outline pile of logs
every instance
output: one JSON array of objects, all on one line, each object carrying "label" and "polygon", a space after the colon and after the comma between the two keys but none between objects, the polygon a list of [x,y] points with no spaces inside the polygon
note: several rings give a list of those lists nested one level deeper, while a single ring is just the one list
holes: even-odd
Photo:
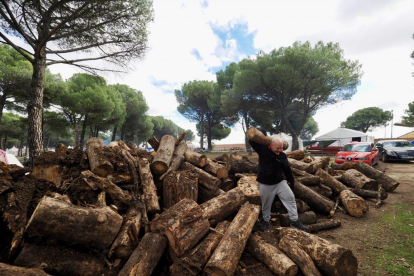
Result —
[{"label": "pile of logs", "polygon": [[[150,154],[135,147],[132,143],[112,142],[106,147],[98,137],[87,140],[87,152],[60,146],[53,152],[48,152],[39,157],[32,169],[0,164],[0,207],[2,218],[0,225],[1,244],[0,275],[201,275],[235,275],[241,255],[245,251],[255,257],[277,275],[296,275],[299,269],[306,275],[357,275],[357,261],[350,250],[308,233],[290,228],[277,228],[278,245],[268,243],[255,230],[261,209],[256,179],[257,164],[236,153],[226,154],[210,159],[187,148],[183,134],[177,140],[166,134],[159,142],[154,138],[149,141],[156,151]],[[312,232],[339,226],[341,221],[333,220],[318,223],[318,215],[333,217],[340,203],[348,214],[360,218],[369,210],[363,198],[375,197],[380,203],[398,184],[381,172],[361,164],[348,167],[328,167],[329,159],[321,158],[309,161],[302,152],[291,152],[289,160],[296,177],[295,194],[301,221],[307,224]],[[290,226],[289,218],[277,199],[274,205],[277,223],[281,226]]]}]

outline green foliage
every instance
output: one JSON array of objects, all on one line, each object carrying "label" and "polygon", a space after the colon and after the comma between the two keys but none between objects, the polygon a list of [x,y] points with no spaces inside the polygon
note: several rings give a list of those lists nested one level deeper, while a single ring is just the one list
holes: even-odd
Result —
[{"label": "green foliage", "polygon": [[59,113],[45,110],[43,116],[43,131],[45,138],[44,142],[46,147],[56,147],[58,143],[62,143],[66,145],[74,145],[74,140],[73,135],[70,130],[70,125],[64,115]]},{"label": "green foliage", "polygon": [[191,142],[195,139],[195,135],[193,131],[189,129],[186,129],[188,130],[184,130],[186,131],[186,135],[184,139],[186,141]]},{"label": "green foliage", "polygon": [[150,116],[152,122],[154,126],[153,129],[153,136],[155,136],[159,141],[165,135],[170,135],[176,138],[182,133],[183,129],[179,127],[172,121],[161,116]]},{"label": "green foliage", "polygon": [[355,112],[350,116],[345,121],[341,123],[341,127],[352,129],[364,132],[365,134],[368,130],[372,130],[379,126],[381,126],[385,124],[392,119],[392,113],[389,111],[385,111],[380,108],[376,107],[370,107],[364,108],[359,110]]},{"label": "green foliage", "polygon": [[319,131],[318,124],[313,118],[314,117],[310,117],[306,122],[301,132],[300,133],[300,138],[303,140],[311,140],[314,135]]},{"label": "green foliage", "polygon": [[408,126],[414,126],[414,102],[410,102],[412,103],[408,103],[408,109],[404,110],[404,113],[408,116],[402,116],[402,123]]},{"label": "green foliage", "polygon": [[[2,122],[0,125],[0,146],[2,149],[6,149],[6,146],[10,147],[17,144],[18,140],[22,140],[26,138],[27,125],[27,121],[25,118],[13,113],[4,113]],[[12,142],[12,144],[9,143]]]},{"label": "green foliage", "polygon": [[[227,137],[228,137],[231,132],[231,128],[229,127],[227,127],[221,124],[220,124],[213,126],[210,131],[211,139],[212,140],[221,140]],[[200,124],[196,124],[196,128],[198,132],[199,134],[200,132]],[[205,134],[204,137],[208,139],[207,134]],[[207,125],[206,122],[205,125]],[[210,149],[209,147],[210,151],[212,148]]]}]

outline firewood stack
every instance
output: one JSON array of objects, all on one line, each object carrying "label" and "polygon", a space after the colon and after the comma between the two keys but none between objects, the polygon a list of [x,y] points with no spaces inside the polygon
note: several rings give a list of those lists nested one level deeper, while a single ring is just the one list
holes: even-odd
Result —
[{"label": "firewood stack", "polygon": [[[152,138],[151,143],[157,150],[153,155],[121,141],[105,146],[98,137],[87,140],[87,152],[59,146],[55,152],[46,152],[38,158],[32,170],[0,164],[0,208],[2,215],[0,226],[1,243],[0,275],[201,275],[232,275],[236,272],[241,254],[245,250],[262,262],[276,275],[295,275],[300,268],[306,275],[357,275],[357,261],[350,250],[313,235],[288,228],[278,229],[279,245],[266,243],[253,229],[259,218],[261,204],[256,181],[257,165],[236,153],[221,155],[211,160],[204,155],[188,150],[182,134],[178,140],[166,134],[160,141]],[[333,216],[340,202],[351,216],[362,217],[368,209],[362,197],[373,197],[381,202],[398,184],[383,173],[359,164],[345,170],[341,167],[328,168],[329,159],[318,158],[308,163],[293,158],[304,159],[304,153],[289,153],[292,168],[296,176],[295,192],[300,218],[313,232],[339,226],[338,219],[319,222],[317,216]],[[279,202],[275,201],[276,219],[279,226],[289,226],[289,219]]]}]

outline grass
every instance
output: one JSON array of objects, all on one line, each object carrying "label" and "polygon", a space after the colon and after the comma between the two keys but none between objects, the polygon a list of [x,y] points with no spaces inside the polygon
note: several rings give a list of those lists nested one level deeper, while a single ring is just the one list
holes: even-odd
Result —
[{"label": "grass", "polygon": [[405,276],[414,275],[414,206],[411,204],[401,204],[393,206],[391,213],[383,214],[380,218],[379,222],[373,225],[373,233],[368,242],[367,246],[370,257],[367,264],[372,274],[371,275],[384,275]]}]

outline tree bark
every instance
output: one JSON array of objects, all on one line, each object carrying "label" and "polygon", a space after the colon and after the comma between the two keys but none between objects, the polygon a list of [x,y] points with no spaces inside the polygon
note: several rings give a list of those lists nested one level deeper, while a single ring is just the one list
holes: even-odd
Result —
[{"label": "tree bark", "polygon": [[214,231],[213,231],[204,239],[186,256],[175,261],[171,267],[170,265],[170,269],[171,276],[197,276],[202,270],[208,261],[227,230],[231,222],[223,221],[218,223]]},{"label": "tree bark", "polygon": [[310,167],[307,170],[307,172],[311,174],[315,174],[319,169],[325,170],[328,166],[330,161],[330,157],[328,156],[324,156],[316,159],[310,163]]},{"label": "tree bark", "polygon": [[39,268],[26,268],[17,266],[9,265],[4,263],[0,263],[0,275],[5,276],[17,276],[15,275],[24,276],[50,276],[52,275],[48,274],[41,269]]},{"label": "tree bark", "polygon": [[187,149],[187,145],[185,142],[181,142],[175,149],[173,155],[170,166],[168,170],[171,172],[177,171],[184,159],[184,153]]},{"label": "tree bark", "polygon": [[225,152],[224,154],[217,156],[211,160],[215,161],[221,161],[227,163],[229,161],[229,157]]},{"label": "tree bark", "polygon": [[89,208],[71,205],[65,202],[45,196],[39,203],[28,223],[25,231],[32,236],[43,236],[98,248],[105,249],[112,243],[120,228],[123,220],[121,216],[116,213],[109,207],[99,208]]},{"label": "tree bark", "polygon": [[101,274],[103,272],[105,265],[104,261],[96,256],[68,248],[55,246],[42,246],[31,244],[26,244],[18,256],[13,265],[33,268],[35,267],[44,269],[47,272],[55,275],[92,276]]},{"label": "tree bark", "polygon": [[306,186],[319,186],[321,183],[321,178],[318,176],[313,176],[313,175],[309,177],[296,177],[297,180],[301,183]]},{"label": "tree bark", "polygon": [[310,189],[323,196],[327,198],[329,198],[331,197],[333,193],[331,188],[322,184],[321,184],[317,186],[309,186]]},{"label": "tree bark", "polygon": [[167,175],[163,180],[163,200],[164,208],[169,208],[182,200],[186,198],[197,202],[198,194],[198,176],[197,174],[187,170],[179,171],[173,172]]},{"label": "tree bark", "polygon": [[234,182],[231,178],[227,177],[220,180],[222,181],[221,186],[220,186],[222,190],[226,192],[234,188],[235,187],[235,183]]},{"label": "tree bark", "polygon": [[184,156],[185,160],[186,161],[198,167],[204,167],[207,163],[207,158],[206,156],[193,151],[189,149],[188,149],[184,152]]},{"label": "tree bark", "polygon": [[167,245],[167,238],[159,234],[153,233],[146,233],[130,257],[127,262],[117,276],[150,276],[164,253],[165,249]]},{"label": "tree bark", "polygon": [[169,135],[164,135],[161,140],[160,143],[159,147],[151,164],[151,171],[156,174],[161,175],[165,173],[168,169],[170,165],[174,151],[175,147],[175,139],[173,136]]},{"label": "tree bark", "polygon": [[207,264],[204,270],[204,274],[209,275],[234,275],[238,263],[245,246],[260,212],[260,206],[250,204],[247,202],[239,209],[238,213],[231,223],[228,229]]},{"label": "tree bark", "polygon": [[262,132],[253,127],[250,127],[247,131],[246,133],[247,139],[262,145],[270,145],[273,138],[269,136],[265,136]]},{"label": "tree bark", "polygon": [[246,246],[246,250],[253,256],[266,265],[274,274],[284,276],[292,276],[296,275],[298,271],[298,267],[292,260],[276,247],[270,244],[265,242],[261,237],[256,234],[252,234],[249,239]]},{"label": "tree bark", "polygon": [[331,168],[334,170],[346,170],[355,168],[358,164],[359,163],[349,163],[337,164],[333,163],[332,165],[331,163]]},{"label": "tree bark", "polygon": [[329,214],[330,210],[334,207],[334,203],[324,198],[309,188],[303,185],[299,182],[295,180],[294,191],[295,196],[307,203],[312,209],[319,212],[323,214]]},{"label": "tree bark", "polygon": [[186,132],[184,131],[177,139],[175,142],[175,147],[177,147],[185,137],[186,136]]},{"label": "tree bark", "polygon": [[229,160],[229,164],[230,168],[229,171],[234,174],[237,173],[257,173],[257,170],[258,164],[251,162],[248,158],[244,158],[236,152],[233,152],[230,156]]},{"label": "tree bark", "polygon": [[113,174],[114,170],[114,169],[112,165],[103,155],[101,151],[101,148],[105,147],[105,146],[102,140],[98,138],[94,137],[91,137],[86,143],[87,153],[89,161],[90,166],[90,170],[95,174],[102,177]]},{"label": "tree bark", "polygon": [[351,216],[358,217],[363,217],[364,215],[368,210],[368,206],[365,201],[364,199],[359,196],[348,190],[344,190],[339,194],[342,203],[344,206],[346,210]]},{"label": "tree bark", "polygon": [[310,170],[312,169],[308,169],[312,167],[311,163],[307,163],[290,158],[288,158],[289,163],[291,167],[298,170],[308,172],[306,171]]},{"label": "tree bark", "polygon": [[399,183],[395,180],[384,173],[380,171],[373,168],[365,163],[361,162],[360,161],[356,167],[354,168],[362,173],[366,176],[373,179],[377,180],[387,192],[391,192],[395,190],[399,185]]},{"label": "tree bark", "polygon": [[158,150],[160,143],[156,137],[153,137],[151,138],[147,141],[151,146],[154,150],[154,151],[158,151]]},{"label": "tree bark", "polygon": [[225,191],[221,189],[216,190],[212,190],[208,189],[201,185],[198,185],[198,198],[197,202],[200,204],[204,203],[210,200],[211,199],[216,197],[225,193]]},{"label": "tree bark", "polygon": [[294,150],[296,151],[287,152],[286,154],[288,158],[291,158],[297,160],[302,160],[305,156],[305,154],[303,150]]},{"label": "tree bark", "polygon": [[[352,188],[349,190],[355,193],[355,194],[360,196],[364,198],[378,198],[378,191],[367,190],[361,189],[356,189]],[[382,190],[381,190],[380,194],[380,198],[381,200],[385,200],[388,196],[388,193]]]},{"label": "tree bark", "polygon": [[212,226],[223,220],[234,213],[236,213],[240,208],[247,200],[240,189],[237,187],[229,191],[211,199],[211,200],[207,201],[200,205],[208,219],[208,220]]},{"label": "tree bark", "polygon": [[325,171],[321,169],[319,169],[316,173],[316,175],[320,177],[323,184],[331,188],[334,194],[338,195],[344,190],[348,190],[348,187],[343,184],[330,175]]},{"label": "tree bark", "polygon": [[313,260],[318,268],[327,275],[336,276],[353,276],[357,275],[358,266],[358,262],[352,251],[341,246],[330,242],[317,236],[292,228],[283,228],[278,234],[279,240],[285,236],[286,236],[296,241],[296,242]]},{"label": "tree bark", "polygon": [[[148,212],[159,212],[161,209],[158,200],[157,189],[154,183],[153,177],[151,173],[149,162],[146,158],[138,158],[138,163],[139,171],[142,187],[145,205]],[[161,150],[161,146],[160,148],[159,153]]]},{"label": "tree bark", "polygon": [[258,183],[256,180],[256,175],[250,175],[246,176],[242,175],[242,176],[237,183],[237,187],[241,190],[244,195],[248,200],[251,204],[262,205],[261,201],[260,194],[258,187]]},{"label": "tree bark", "polygon": [[321,230],[331,229],[333,228],[340,227],[341,225],[341,221],[339,220],[329,220],[329,221],[307,225],[308,228],[311,233],[317,232]]},{"label": "tree bark", "polygon": [[[316,214],[312,211],[307,211],[309,212],[299,213],[298,215],[299,221],[304,224],[308,225],[310,224],[314,224],[317,222],[317,218]],[[280,223],[280,226],[285,227],[286,227],[290,226],[290,222],[289,215],[287,214],[278,214],[277,217]]]},{"label": "tree bark", "polygon": [[216,177],[220,179],[222,179],[228,177],[228,171],[226,167],[222,165],[215,163],[212,161],[211,160],[207,160],[207,164],[203,167],[204,170]]},{"label": "tree bark", "polygon": [[348,185],[350,187],[358,189],[371,190],[377,190],[378,188],[378,181],[369,178],[360,172],[354,169],[348,169],[341,177],[341,181]]},{"label": "tree bark", "polygon": [[189,199],[183,199],[181,201],[162,213],[155,219],[151,223],[151,232],[161,232],[168,238],[170,247],[177,256],[181,257],[187,253],[190,249],[202,239],[209,230],[210,226],[207,217],[203,212],[202,208],[195,202]]},{"label": "tree bark", "polygon": [[219,189],[221,184],[221,180],[215,177],[203,170],[187,162],[183,162],[180,166],[181,170],[190,170],[195,172],[198,176],[198,180],[200,184],[201,185],[208,189],[215,191]]},{"label": "tree bark", "polygon": [[312,259],[305,251],[301,249],[299,244],[294,240],[288,237],[289,236],[285,236],[280,239],[279,244],[279,248],[299,266],[303,273],[307,276],[322,276],[316,267]]}]

